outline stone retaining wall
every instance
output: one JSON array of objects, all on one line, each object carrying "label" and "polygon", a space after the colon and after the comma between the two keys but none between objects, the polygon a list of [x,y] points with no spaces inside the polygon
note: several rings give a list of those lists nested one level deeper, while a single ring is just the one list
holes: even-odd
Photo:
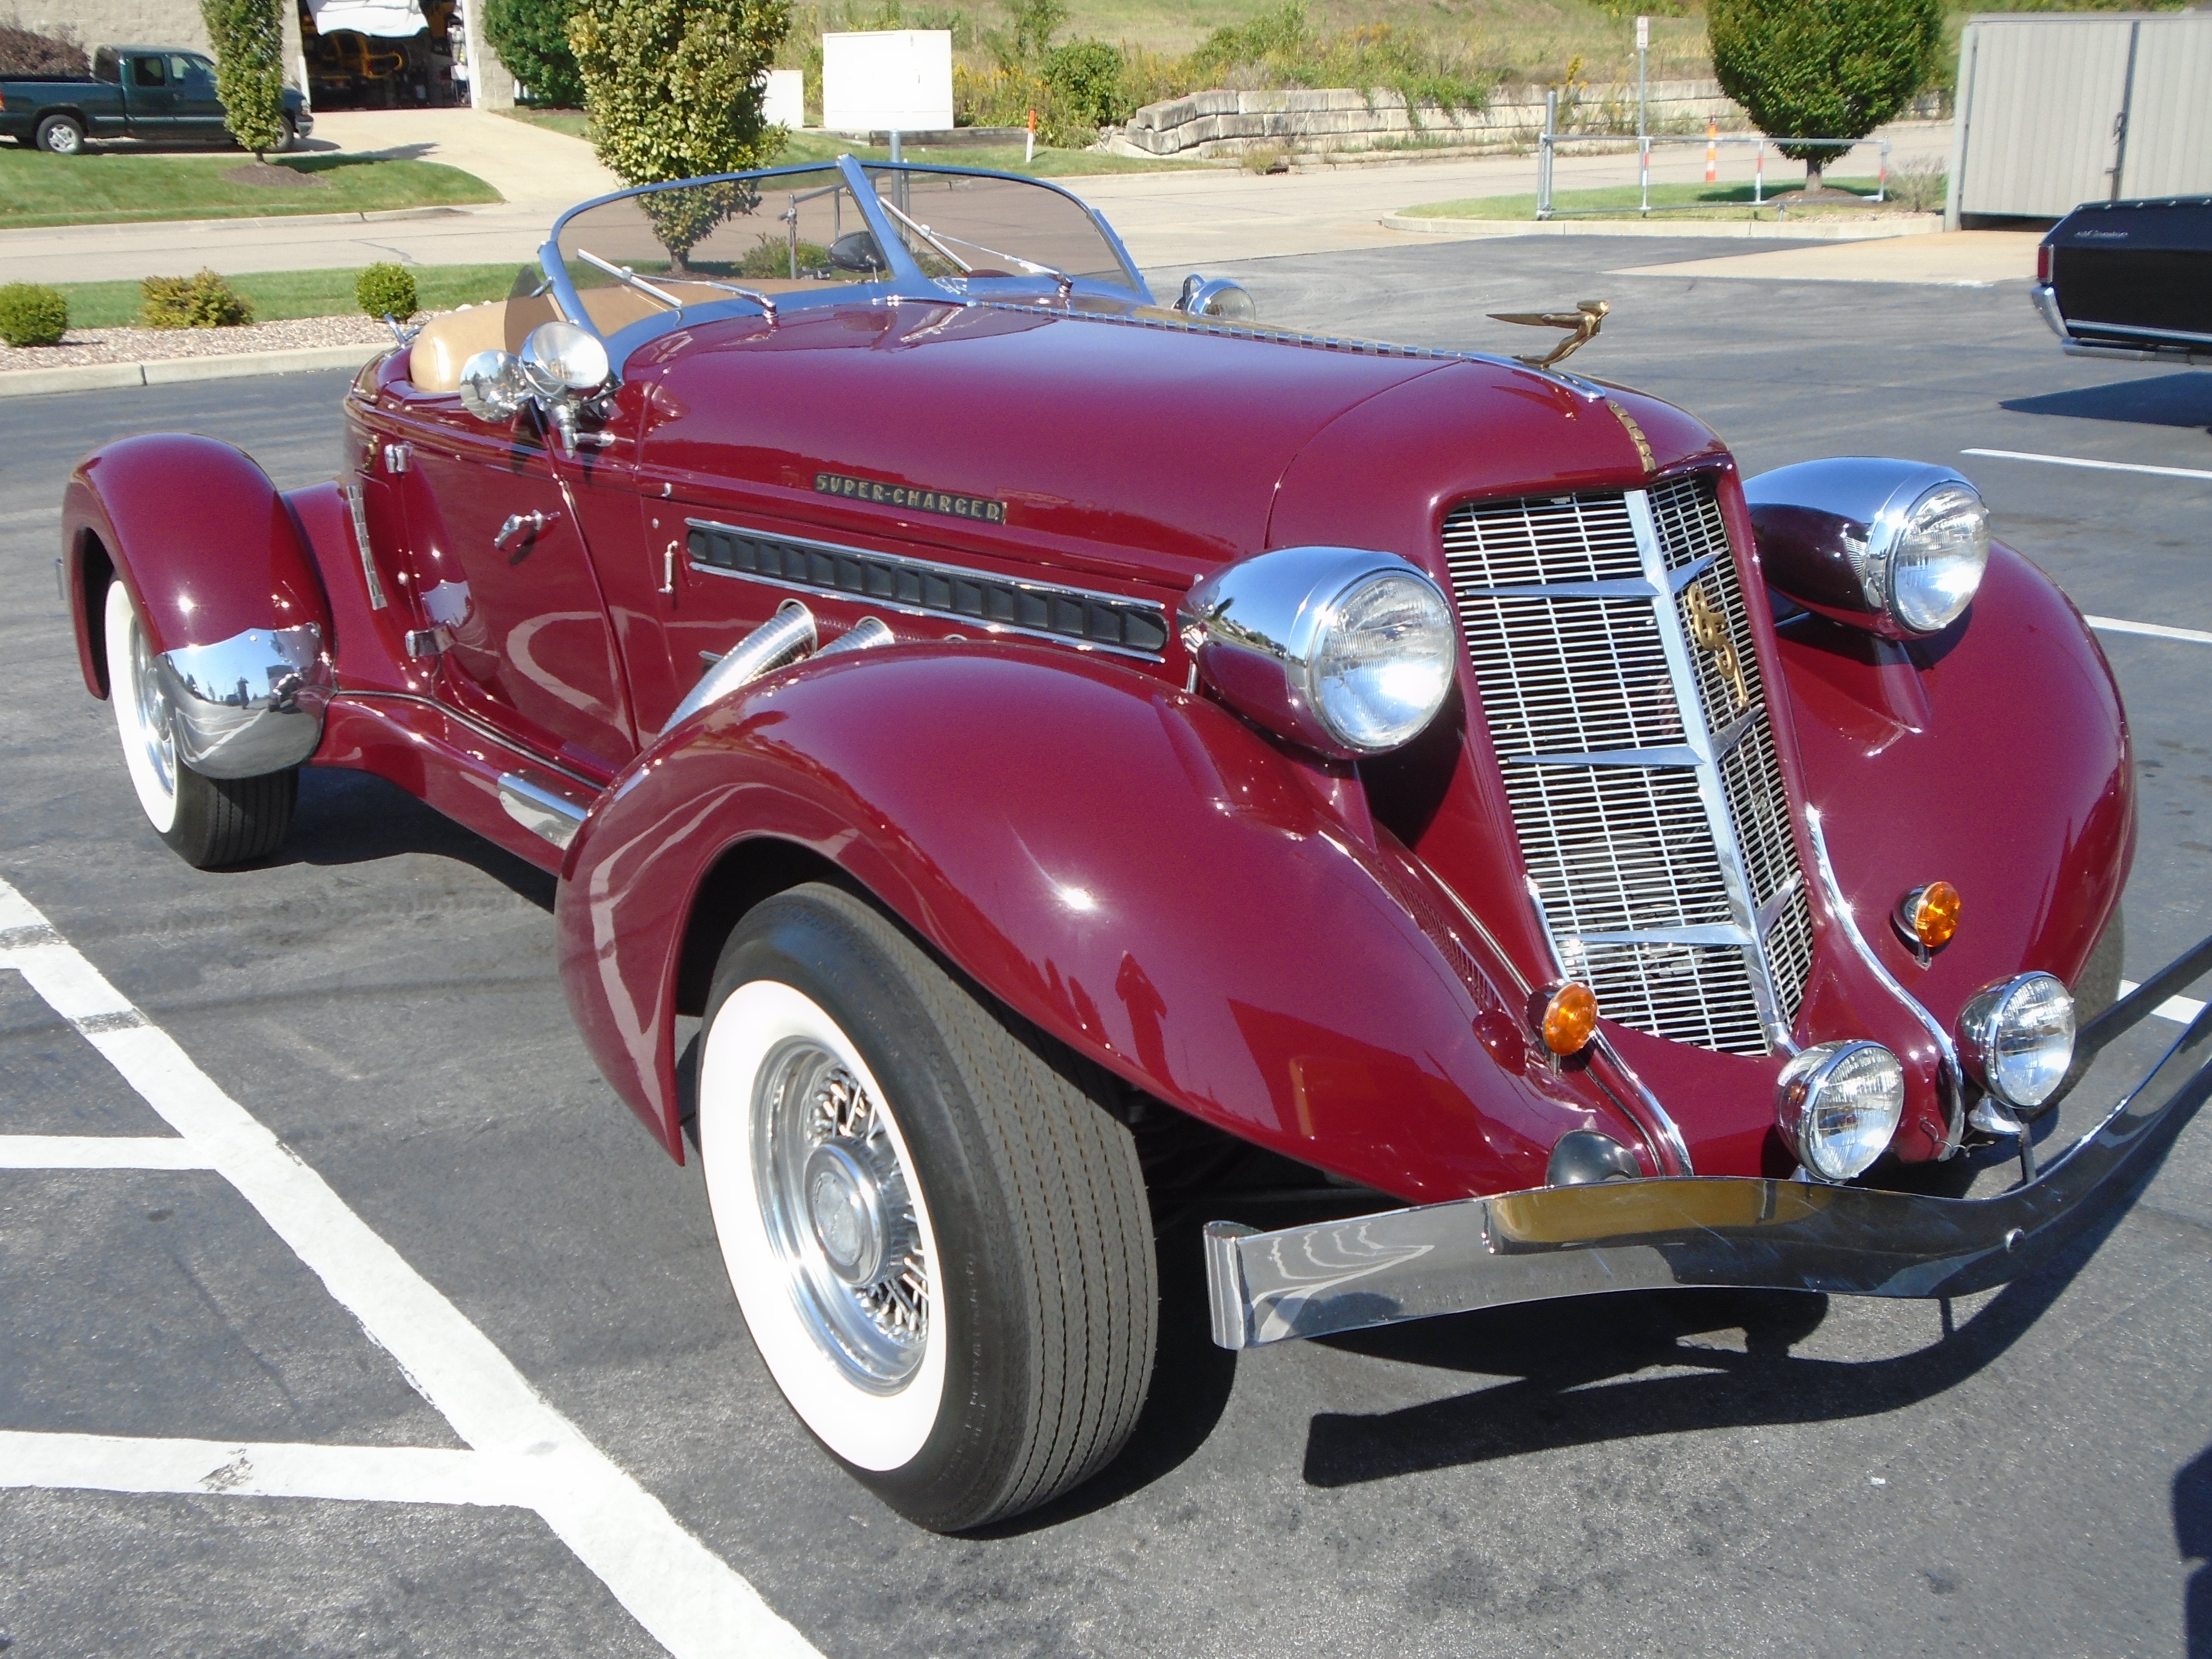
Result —
[{"label": "stone retaining wall", "polygon": [[[1402,94],[1386,88],[1203,92],[1143,107],[1109,137],[1109,147],[1119,153],[1192,158],[1240,155],[1255,148],[1276,147],[1308,152],[1438,145],[1525,144],[1542,130],[1545,108],[1544,88],[1501,86],[1481,112],[1449,111],[1432,105],[1409,109]],[[1710,119],[1727,131],[1745,131],[1750,125],[1743,112],[1712,82],[1653,82],[1648,88],[1649,119],[1654,133],[1701,131]],[[1630,84],[1583,87],[1561,98],[1560,131],[1588,134],[1635,134],[1638,114],[1637,88]]]}]

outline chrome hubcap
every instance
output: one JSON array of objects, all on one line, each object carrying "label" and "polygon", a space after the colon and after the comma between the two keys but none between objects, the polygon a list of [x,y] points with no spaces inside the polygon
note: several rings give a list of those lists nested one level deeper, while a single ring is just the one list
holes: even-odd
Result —
[{"label": "chrome hubcap", "polygon": [[895,1393],[921,1363],[927,1334],[929,1291],[908,1179],[880,1109],[837,1057],[814,1042],[795,1038],[772,1049],[758,1074],[752,1105],[753,1164],[767,1232],[801,1320],[817,1344],[856,1385],[873,1393]]},{"label": "chrome hubcap", "polygon": [[160,686],[157,671],[143,630],[134,624],[131,629],[131,684],[139,739],[154,776],[164,794],[175,793],[175,750],[170,707]]}]

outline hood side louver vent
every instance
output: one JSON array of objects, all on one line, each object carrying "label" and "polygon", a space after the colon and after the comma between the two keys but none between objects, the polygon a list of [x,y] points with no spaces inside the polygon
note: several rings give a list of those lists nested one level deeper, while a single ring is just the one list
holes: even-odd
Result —
[{"label": "hood side louver vent", "polygon": [[1662,1037],[1735,1054],[1765,1054],[1793,1026],[1810,969],[1811,923],[1760,672],[1732,551],[1711,475],[1693,475],[1638,491],[1467,503],[1448,515],[1443,534],[1461,618],[1535,898],[1565,970],[1590,983],[1607,1018]]}]

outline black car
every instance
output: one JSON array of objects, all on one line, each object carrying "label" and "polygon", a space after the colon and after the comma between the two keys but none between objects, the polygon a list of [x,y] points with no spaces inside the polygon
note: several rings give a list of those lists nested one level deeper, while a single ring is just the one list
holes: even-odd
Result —
[{"label": "black car", "polygon": [[2212,362],[2212,197],[2082,204],[2052,228],[2039,246],[2034,303],[2070,353],[2191,362]]}]

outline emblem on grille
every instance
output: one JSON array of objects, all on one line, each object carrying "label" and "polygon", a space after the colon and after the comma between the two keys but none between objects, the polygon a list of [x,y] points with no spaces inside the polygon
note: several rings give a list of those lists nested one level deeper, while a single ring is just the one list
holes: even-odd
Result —
[{"label": "emblem on grille", "polygon": [[1687,591],[1686,605],[1692,643],[1714,658],[1718,671],[1728,682],[1731,691],[1731,714],[1740,713],[1750,703],[1750,695],[1739,657],[1722,613],[1711,604],[1702,581],[1692,584]]}]

